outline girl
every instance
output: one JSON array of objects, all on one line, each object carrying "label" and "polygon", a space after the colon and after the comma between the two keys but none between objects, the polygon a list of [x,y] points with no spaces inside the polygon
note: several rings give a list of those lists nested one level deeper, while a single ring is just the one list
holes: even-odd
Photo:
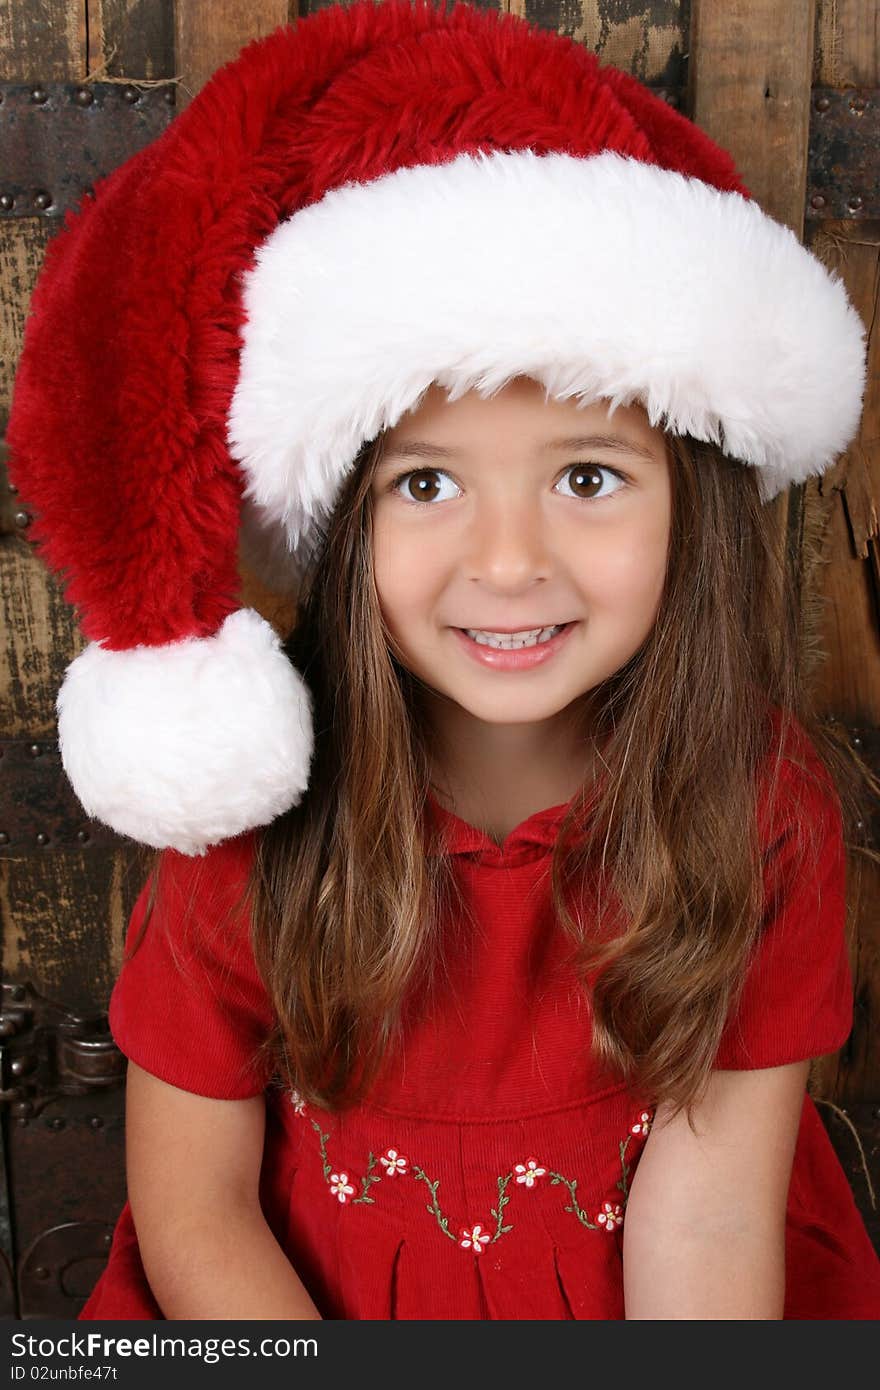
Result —
[{"label": "girl", "polygon": [[[20,489],[38,505],[46,558],[69,569],[91,643],[70,667],[58,704],[64,764],[88,810],[161,852],[135,907],[109,1022],[128,1061],[128,1202],[84,1318],[868,1318],[880,1312],[880,1266],[806,1086],[810,1059],[841,1047],[853,1019],[846,937],[843,764],[802,691],[768,499],[830,463],[856,431],[864,374],[863,331],[839,283],[749,199],[727,155],[636,83],[570,42],[497,12],[367,1],[281,29],[220,72],[158,144],[116,173],[51,249],[35,298],[16,388],[13,449]],[[113,360],[73,355],[63,383],[34,368],[63,311],[69,324],[100,255]],[[279,586],[295,557],[297,622],[285,645],[232,597],[240,502],[242,552]],[[113,522],[64,507],[104,439]],[[69,397],[71,373],[83,405],[58,460],[45,447]],[[125,467],[112,456],[115,412],[125,419]]]}]

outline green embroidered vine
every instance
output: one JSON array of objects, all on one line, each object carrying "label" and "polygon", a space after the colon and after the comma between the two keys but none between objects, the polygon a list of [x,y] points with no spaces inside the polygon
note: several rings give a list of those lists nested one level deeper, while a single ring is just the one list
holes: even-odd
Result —
[{"label": "green embroidered vine", "polygon": [[360,1203],[366,1203],[373,1204],[376,1200],[368,1195],[370,1184],[381,1181],[380,1175],[372,1176],[371,1175],[376,1163],[376,1156],[371,1152],[369,1153],[367,1173],[362,1177],[362,1183],[361,1194],[357,1197],[353,1199],[353,1204]]},{"label": "green embroidered vine", "polygon": [[551,1181],[551,1185],[564,1184],[568,1190],[572,1203],[564,1208],[567,1212],[573,1213],[585,1228],[593,1230],[600,1229],[595,1224],[590,1222],[584,1210],[578,1205],[576,1194],[577,1180],[566,1179],[563,1175],[550,1170],[549,1174]]},{"label": "green embroidered vine", "polygon": [[332,1171],[332,1166],[328,1159],[326,1145],[329,1138],[329,1133],[323,1133],[318,1123],[314,1120],[310,1118],[310,1122],[319,1135],[319,1139],[323,1170],[323,1174],[326,1181],[329,1181]]},{"label": "green embroidered vine", "polygon": [[625,1210],[628,1198],[627,1180],[629,1172],[629,1168],[625,1161],[625,1153],[633,1134],[629,1134],[625,1141],[621,1141],[619,1147],[620,1158],[622,1170],[622,1178],[616,1185],[623,1195],[623,1202],[622,1204]]},{"label": "green embroidered vine", "polygon": [[498,1209],[491,1209],[490,1214],[496,1218],[496,1230],[489,1243],[494,1243],[501,1235],[512,1230],[512,1225],[502,1225],[502,1216],[504,1207],[508,1204],[510,1198],[505,1195],[507,1186],[513,1175],[511,1171],[504,1177],[498,1177]]},{"label": "green embroidered vine", "polygon": [[426,1210],[434,1216],[444,1234],[456,1242],[456,1238],[450,1231],[448,1225],[448,1218],[444,1216],[439,1206],[436,1195],[439,1184],[439,1179],[431,1183],[422,1169],[414,1164],[413,1169],[413,1175],[417,1180],[424,1181],[431,1193],[432,1203],[426,1206]]}]

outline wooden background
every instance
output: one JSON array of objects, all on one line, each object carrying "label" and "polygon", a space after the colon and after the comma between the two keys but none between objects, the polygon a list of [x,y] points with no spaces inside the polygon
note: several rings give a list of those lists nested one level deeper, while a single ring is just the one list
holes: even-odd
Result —
[{"label": "wooden background", "polygon": [[[880,726],[880,630],[877,502],[880,497],[880,404],[877,314],[880,222],[859,218],[837,222],[806,220],[808,142],[813,88],[877,88],[877,0],[743,0],[725,4],[686,0],[512,0],[502,7],[574,38],[645,82],[681,89],[680,108],[732,152],[754,196],[840,274],[871,335],[871,380],[859,438],[833,471],[773,503],[805,595],[823,599],[817,683],[821,709],[846,725],[876,732]],[[34,1052],[49,1088],[41,1095],[9,1070],[27,1029],[16,1014],[28,986],[41,998],[31,1016],[45,1021],[54,1006],[74,1029],[98,1028],[119,963],[126,919],[142,878],[141,856],[118,841],[55,849],[50,842],[4,855],[0,837],[0,906],[4,1002],[19,1040],[6,1049],[0,1182],[0,1317],[71,1316],[92,1286],[123,1191],[121,1083],[52,1080],[47,1028]],[[6,82],[108,81],[173,85],[178,112],[217,66],[235,56],[247,41],[322,6],[269,0],[0,0],[0,79]],[[40,750],[55,741],[54,701],[66,666],[84,645],[60,592],[13,521],[0,529],[0,738]],[[880,871],[869,862],[859,868],[860,897],[852,944],[857,1013],[852,1038],[842,1052],[815,1064],[812,1093],[837,1107],[821,1108],[872,1232],[880,1132]],[[47,242],[60,221],[36,214],[0,220],[0,437],[5,425],[26,310]],[[274,596],[243,574],[246,599],[282,628],[291,617]]]}]

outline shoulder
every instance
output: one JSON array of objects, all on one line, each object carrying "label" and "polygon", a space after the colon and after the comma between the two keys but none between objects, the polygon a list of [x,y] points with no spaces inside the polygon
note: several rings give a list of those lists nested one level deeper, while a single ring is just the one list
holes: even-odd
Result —
[{"label": "shoulder", "polygon": [[142,907],[147,908],[152,897],[153,935],[157,929],[171,934],[182,946],[189,942],[202,945],[221,939],[245,944],[249,936],[249,920],[245,905],[256,848],[255,832],[250,831],[209,847],[203,855],[190,856],[172,849],[162,850],[142,894]]}]

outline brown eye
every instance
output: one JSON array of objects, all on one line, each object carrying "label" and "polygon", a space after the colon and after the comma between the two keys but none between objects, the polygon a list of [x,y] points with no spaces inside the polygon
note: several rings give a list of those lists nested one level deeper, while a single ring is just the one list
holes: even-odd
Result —
[{"label": "brown eye", "polygon": [[623,475],[608,466],[590,463],[573,466],[567,470],[564,479],[573,490],[569,495],[585,500],[600,500],[613,495],[622,488],[617,488],[603,492],[601,490],[607,478],[617,479],[624,488],[626,484]]},{"label": "brown eye", "polygon": [[436,494],[437,490],[436,476],[432,470],[420,470],[412,473],[408,476],[407,489],[411,496],[418,501],[431,501]]},{"label": "brown eye", "polygon": [[[442,485],[442,480],[447,476],[441,470],[424,469],[409,471],[398,476],[391,485],[391,490],[396,493],[405,501],[428,504],[438,499]],[[451,500],[443,497],[439,500]]]}]

